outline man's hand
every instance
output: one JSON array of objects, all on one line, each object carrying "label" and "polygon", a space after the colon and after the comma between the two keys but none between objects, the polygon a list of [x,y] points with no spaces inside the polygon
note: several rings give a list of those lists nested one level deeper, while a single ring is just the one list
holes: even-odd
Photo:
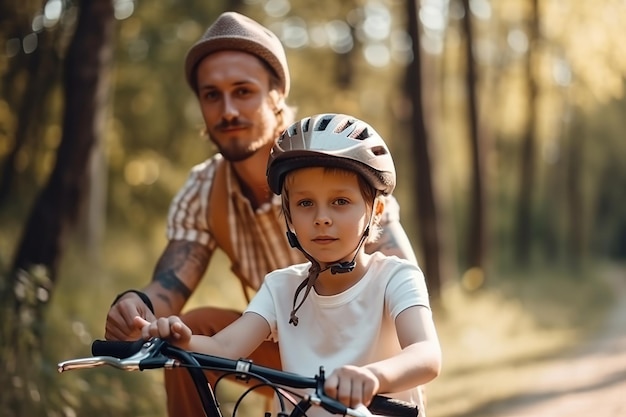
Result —
[{"label": "man's hand", "polygon": [[137,328],[134,318],[138,316],[150,322],[157,320],[155,316],[137,294],[131,293],[127,293],[114,304],[110,309],[107,315],[105,329],[105,339],[110,340],[129,341],[141,339],[141,328]]}]

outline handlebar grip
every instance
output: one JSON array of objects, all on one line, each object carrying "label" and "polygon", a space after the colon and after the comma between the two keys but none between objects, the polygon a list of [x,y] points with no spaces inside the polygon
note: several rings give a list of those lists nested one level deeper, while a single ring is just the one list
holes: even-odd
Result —
[{"label": "handlebar grip", "polygon": [[373,414],[378,414],[393,417],[417,417],[419,414],[419,407],[415,404],[400,400],[382,396],[376,395],[368,407]]},{"label": "handlebar grip", "polygon": [[93,342],[91,347],[92,355],[97,356],[110,356],[121,359],[129,357],[140,351],[145,341],[141,339],[134,341],[118,341],[96,340]]}]

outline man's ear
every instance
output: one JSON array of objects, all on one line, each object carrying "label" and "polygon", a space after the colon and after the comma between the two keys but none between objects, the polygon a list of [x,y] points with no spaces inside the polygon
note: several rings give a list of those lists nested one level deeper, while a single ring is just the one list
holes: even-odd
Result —
[{"label": "man's ear", "polygon": [[273,106],[274,113],[277,114],[281,113],[283,110],[285,105],[285,101],[284,97],[278,90],[274,89],[271,89],[269,93]]}]

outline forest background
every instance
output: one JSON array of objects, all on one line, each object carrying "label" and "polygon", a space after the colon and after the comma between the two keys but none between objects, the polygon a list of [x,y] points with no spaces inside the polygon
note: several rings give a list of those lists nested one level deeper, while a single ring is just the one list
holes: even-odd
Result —
[{"label": "forest background", "polygon": [[[286,46],[292,78],[290,101],[301,117],[322,112],[345,112],[367,120],[389,141],[400,174],[397,192],[402,218],[427,277],[444,350],[444,373],[429,389],[430,416],[469,415],[487,404],[514,395],[520,383],[518,368],[548,355],[558,355],[586,338],[615,299],[603,278],[626,259],[626,165],[624,76],[626,72],[626,35],[619,18],[626,15],[625,1],[487,0],[288,1],[284,0],[142,2],[130,0],[4,0],[0,6],[0,282],[0,408],[9,416],[164,415],[160,375],[129,375],[107,370],[57,376],[57,361],[88,354],[90,341],[102,336],[106,312],[117,292],[146,284],[165,241],[165,220],[170,199],[184,181],[189,168],[216,151],[200,134],[202,123],[193,95],[183,80],[182,64],[185,52],[222,10],[236,10],[253,17],[277,33]],[[189,306],[203,302],[236,307],[245,303],[225,258],[219,254]]]}]

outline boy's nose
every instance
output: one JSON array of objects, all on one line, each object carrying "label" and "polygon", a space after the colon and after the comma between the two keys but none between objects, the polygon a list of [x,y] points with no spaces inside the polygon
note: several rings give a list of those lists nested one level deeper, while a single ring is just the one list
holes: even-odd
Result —
[{"label": "boy's nose", "polygon": [[332,223],[330,218],[326,216],[322,217],[318,217],[315,222],[316,225],[329,225]]}]

